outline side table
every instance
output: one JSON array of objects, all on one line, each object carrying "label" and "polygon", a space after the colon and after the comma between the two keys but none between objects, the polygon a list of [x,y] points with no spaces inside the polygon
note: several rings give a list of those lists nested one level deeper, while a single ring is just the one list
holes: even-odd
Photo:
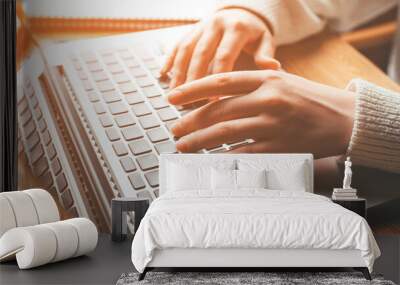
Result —
[{"label": "side table", "polygon": [[355,199],[350,199],[346,200],[344,199],[342,200],[332,199],[333,202],[340,205],[345,208],[356,213],[364,218],[368,217],[367,216],[366,209],[366,199],[362,198],[359,198]]}]

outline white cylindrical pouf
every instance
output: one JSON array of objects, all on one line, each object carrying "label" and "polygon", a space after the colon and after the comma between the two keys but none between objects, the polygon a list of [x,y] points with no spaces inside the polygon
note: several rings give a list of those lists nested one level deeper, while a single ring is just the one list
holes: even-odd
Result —
[{"label": "white cylindrical pouf", "polygon": [[10,229],[14,228],[17,226],[13,210],[8,199],[2,196],[0,196],[0,238],[6,232]]},{"label": "white cylindrical pouf", "polygon": [[9,201],[14,213],[17,227],[31,226],[39,223],[38,216],[34,205],[32,200],[29,195],[21,191],[13,191],[11,192],[6,192],[0,193],[0,196],[5,197]]},{"label": "white cylindrical pouf", "polygon": [[39,224],[49,223],[61,220],[60,218],[57,206],[53,198],[48,191],[41,189],[29,189],[22,192],[29,195],[33,202],[37,212],[39,220]]},{"label": "white cylindrical pouf", "polygon": [[41,225],[35,225],[37,226],[22,227],[11,229],[4,234],[0,240],[0,258],[4,258],[8,255],[12,255],[16,253],[17,262],[20,269],[26,269],[39,266],[51,262],[56,254],[57,246],[56,236],[52,230]]},{"label": "white cylindrical pouf", "polygon": [[56,236],[57,244],[57,249],[56,254],[51,262],[55,262],[73,257],[75,254],[78,248],[79,239],[78,234],[74,227],[70,224],[64,221],[59,222],[55,222],[42,225],[44,227],[46,227],[52,230]]},{"label": "white cylindrical pouf", "polygon": [[63,221],[70,224],[77,230],[79,241],[78,248],[74,256],[74,257],[85,254],[95,249],[98,239],[98,232],[96,227],[93,222],[86,218],[76,218]]}]

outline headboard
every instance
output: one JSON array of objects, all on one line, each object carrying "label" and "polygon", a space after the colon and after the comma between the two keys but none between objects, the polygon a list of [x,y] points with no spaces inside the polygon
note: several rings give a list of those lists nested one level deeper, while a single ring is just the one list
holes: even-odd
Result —
[{"label": "headboard", "polygon": [[307,168],[306,178],[307,182],[306,189],[307,192],[313,192],[314,181],[313,174],[314,173],[313,166],[313,155],[304,153],[305,154],[163,154],[160,156],[159,181],[160,186],[159,190],[161,195],[166,191],[165,187],[167,180],[167,165],[168,161],[179,161],[181,162],[187,160],[192,163],[201,165],[203,163],[211,164],[215,161],[222,160],[230,160],[234,161],[241,158],[258,160],[260,159],[269,161],[278,161],[282,160],[289,161],[305,161]]}]

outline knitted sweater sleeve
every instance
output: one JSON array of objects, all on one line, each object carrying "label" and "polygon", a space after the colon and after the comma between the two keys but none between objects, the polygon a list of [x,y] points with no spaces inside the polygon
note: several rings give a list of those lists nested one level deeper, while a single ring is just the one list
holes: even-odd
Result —
[{"label": "knitted sweater sleeve", "polygon": [[356,106],[353,130],[347,152],[347,155],[351,157],[354,164],[370,167],[392,172],[400,173],[400,94],[374,85],[366,81],[359,79],[354,79],[349,84],[347,89],[357,93]]},{"label": "knitted sweater sleeve", "polygon": [[235,8],[243,8],[256,14],[268,22],[273,31],[275,42],[278,46],[284,44],[292,43],[319,32],[327,25],[334,30],[340,32],[347,31],[376,17],[382,14],[395,6],[398,0],[329,0],[218,0],[218,9]]}]

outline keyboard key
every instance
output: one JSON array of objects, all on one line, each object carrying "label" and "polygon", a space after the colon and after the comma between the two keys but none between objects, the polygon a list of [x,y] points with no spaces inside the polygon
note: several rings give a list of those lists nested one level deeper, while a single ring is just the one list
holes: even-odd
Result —
[{"label": "keyboard key", "polygon": [[124,102],[120,101],[112,103],[111,103],[108,105],[110,112],[114,115],[120,114],[128,112],[128,108]]},{"label": "keyboard key", "polygon": [[28,149],[30,150],[32,149],[38,144],[40,140],[39,134],[40,133],[36,132],[34,134],[30,136],[27,140]]},{"label": "keyboard key", "polygon": [[[41,182],[42,180],[44,184],[42,185],[44,189],[48,189],[52,186],[54,181],[53,182],[53,178],[52,175],[50,171],[48,171],[43,175],[42,176]],[[59,199],[57,197],[57,196],[53,198]]]},{"label": "keyboard key", "polygon": [[78,61],[74,61],[73,64],[74,67],[77,71],[82,70],[82,67]]},{"label": "keyboard key", "polygon": [[139,118],[139,121],[141,125],[144,129],[148,129],[160,126],[158,119],[155,115],[151,114],[150,115],[144,116]]},{"label": "keyboard key", "polygon": [[139,127],[135,126],[132,126],[122,129],[122,134],[125,139],[125,140],[129,141],[135,139],[142,138],[143,136],[142,132]]},{"label": "keyboard key", "polygon": [[156,144],[155,143],[155,147],[157,151],[159,154],[166,153],[176,153],[177,151],[175,145],[175,143],[171,141],[165,141],[167,142],[163,142]]},{"label": "keyboard key", "polygon": [[124,61],[127,67],[132,68],[139,67],[140,65],[134,58],[131,58],[127,59]]},{"label": "keyboard key", "polygon": [[28,102],[26,98],[24,96],[23,99],[19,102],[18,107],[18,113],[20,113],[20,114],[26,111],[27,110],[29,105],[28,106]]},{"label": "keyboard key", "polygon": [[115,90],[113,83],[109,80],[107,80],[105,81],[97,82],[97,88],[98,88],[100,92],[105,92]]},{"label": "keyboard key", "polygon": [[53,160],[51,164],[51,167],[53,170],[54,175],[58,175],[61,171],[62,170],[60,162],[58,158],[57,158]]},{"label": "keyboard key", "polygon": [[106,48],[99,51],[99,52],[102,56],[106,56],[111,55],[115,52],[114,51],[112,48]]},{"label": "keyboard key", "polygon": [[150,70],[152,75],[153,75],[154,78],[159,79],[161,78],[161,74],[159,70],[160,69],[154,69]]},{"label": "keyboard key", "polygon": [[153,171],[145,173],[145,177],[147,181],[150,185],[152,187],[158,187],[159,183],[159,174],[158,170],[154,170],[156,171]]},{"label": "keyboard key", "polygon": [[150,86],[154,84],[152,78],[151,78],[147,76],[142,76],[144,77],[137,77],[136,80],[137,84],[141,87],[143,87]]},{"label": "keyboard key", "polygon": [[124,71],[123,67],[118,63],[114,64],[112,64],[108,65],[108,69],[112,74],[116,74],[121,73]]},{"label": "keyboard key", "polygon": [[99,119],[103,127],[109,127],[113,125],[113,121],[111,117],[107,114],[104,114],[99,116]]},{"label": "keyboard key", "polygon": [[158,159],[156,155],[152,153],[147,155],[141,156],[137,158],[137,161],[139,165],[142,170],[147,170],[158,167]]},{"label": "keyboard key", "polygon": [[126,94],[125,93],[125,98],[130,105],[136,104],[144,102],[144,98],[143,95],[138,92],[132,92],[134,93]]},{"label": "keyboard key", "polygon": [[84,80],[80,81],[82,82],[84,90],[86,91],[90,91],[93,90],[93,86],[89,80]]},{"label": "keyboard key", "polygon": [[77,73],[79,78],[82,80],[88,79],[88,77],[86,73],[87,72],[82,71],[84,70],[79,70]]},{"label": "keyboard key", "polygon": [[149,69],[159,69],[160,67],[156,60],[155,59],[152,59],[145,61],[145,66]]},{"label": "keyboard key", "polygon": [[117,129],[115,128],[108,128],[104,131],[106,131],[106,134],[110,141],[115,141],[120,139],[120,135]]},{"label": "keyboard key", "polygon": [[36,96],[35,96],[30,99],[31,105],[33,108],[39,107],[38,106],[38,100]]},{"label": "keyboard key", "polygon": [[124,50],[121,50],[118,52],[122,59],[127,59],[134,58],[133,54],[127,49],[122,49]]},{"label": "keyboard key", "polygon": [[36,129],[36,127],[34,123],[34,120],[30,120],[24,127],[24,132],[26,137],[29,137]]},{"label": "keyboard key", "polygon": [[70,207],[72,208],[68,209],[68,216],[72,218],[79,217],[79,214],[77,210],[76,211],[76,207]]},{"label": "keyboard key", "polygon": [[101,102],[97,102],[93,104],[94,109],[97,114],[101,114],[106,113],[106,110],[104,106]]},{"label": "keyboard key", "polygon": [[95,90],[88,92],[87,95],[89,99],[90,102],[95,102],[99,101],[99,97],[97,91],[93,91]]},{"label": "keyboard key", "polygon": [[132,76],[136,78],[142,77],[147,75],[147,73],[143,68],[139,67],[134,67],[136,68],[130,68],[129,70]]},{"label": "keyboard key", "polygon": [[38,123],[38,127],[40,132],[43,132],[47,127],[45,120],[43,118],[39,120]]},{"label": "keyboard key", "polygon": [[116,57],[111,53],[112,54],[103,55],[103,59],[104,63],[108,65],[118,63],[118,61]]},{"label": "keyboard key", "polygon": [[73,198],[69,189],[66,189],[61,195],[62,204],[64,208],[64,209],[68,209],[73,206],[74,200],[73,202]]},{"label": "keyboard key", "polygon": [[137,116],[141,116],[151,114],[151,109],[144,103],[140,103],[132,106],[132,109],[135,115]]},{"label": "keyboard key", "polygon": [[141,190],[143,191],[139,191],[137,194],[137,197],[140,199],[145,199],[152,200],[152,196],[151,196],[149,191],[145,190]]},{"label": "keyboard key", "polygon": [[42,116],[43,115],[41,110],[39,108],[35,108],[33,112],[33,113],[37,120],[39,120]]},{"label": "keyboard key", "polygon": [[111,103],[119,101],[122,99],[121,95],[116,91],[108,91],[104,93],[103,92],[103,97],[106,103]]},{"label": "keyboard key", "polygon": [[162,141],[169,139],[169,136],[167,132],[162,128],[153,128],[155,129],[151,129],[146,132],[150,140],[154,143]]},{"label": "keyboard key", "polygon": [[57,153],[56,154],[56,150],[53,144],[50,144],[47,148],[47,152],[48,156],[50,159],[51,160],[55,157]]},{"label": "keyboard key", "polygon": [[103,69],[99,62],[95,61],[97,62],[92,62],[87,64],[89,71],[93,72],[102,71]]},{"label": "keyboard key", "polygon": [[114,79],[116,83],[122,83],[129,82],[131,80],[129,76],[125,73],[118,73],[113,76],[113,80]]},{"label": "keyboard key", "polygon": [[107,74],[103,71],[100,71],[92,73],[92,78],[97,82],[103,81],[108,79],[108,78]]},{"label": "keyboard key", "polygon": [[134,155],[137,155],[152,151],[151,150],[151,147],[147,140],[143,139],[139,139],[141,140],[136,140],[130,143],[129,142],[129,147]]},{"label": "keyboard key", "polygon": [[98,61],[97,60],[96,54],[93,52],[85,52],[81,54],[82,59],[87,63],[94,62]]},{"label": "keyboard key", "polygon": [[120,141],[120,142],[113,143],[113,145],[112,145],[114,150],[118,157],[119,156],[123,156],[127,154],[128,154],[128,150],[124,143]]},{"label": "keyboard key", "polygon": [[125,93],[130,93],[136,91],[137,91],[137,89],[135,85],[131,82],[129,82],[125,83],[119,84],[119,87],[122,93],[127,94]]},{"label": "keyboard key", "polygon": [[49,168],[48,161],[47,163],[47,158],[44,156],[43,156],[34,164],[33,165],[33,172],[36,177],[39,177],[46,172]]},{"label": "keyboard key", "polygon": [[136,166],[134,161],[130,156],[122,158],[120,160],[121,165],[125,172],[131,172],[135,170],[136,170]]},{"label": "keyboard key", "polygon": [[51,138],[50,133],[47,129],[43,134],[43,142],[46,146],[47,145],[51,142]]},{"label": "keyboard key", "polygon": [[128,177],[134,189],[137,190],[145,187],[145,183],[141,175],[137,172],[130,174]]},{"label": "keyboard key", "polygon": [[136,124],[135,123],[135,119],[129,114],[124,114],[115,117],[116,122],[119,127],[124,127],[128,126]]},{"label": "keyboard key", "polygon": [[134,50],[137,56],[139,56],[142,60],[147,61],[153,59],[153,57],[149,50],[150,50],[151,46],[141,47],[140,48],[136,46]]},{"label": "keyboard key", "polygon": [[32,114],[31,114],[30,110],[29,110],[25,112],[20,115],[20,122],[22,125],[23,126],[27,124],[32,118]]},{"label": "keyboard key", "polygon": [[167,103],[166,99],[161,96],[156,97],[150,98],[149,99],[149,100],[154,109],[160,109],[169,106],[168,101]]},{"label": "keyboard key", "polygon": [[63,192],[63,190],[65,190],[68,185],[67,182],[66,178],[64,174],[65,173],[60,173],[56,178],[56,182],[58,189],[59,192]]},{"label": "keyboard key", "polygon": [[152,86],[143,87],[142,90],[143,90],[145,95],[149,98],[154,97],[161,96],[162,94],[161,90],[155,85],[150,85]]},{"label": "keyboard key", "polygon": [[175,119],[179,118],[178,117],[177,113],[170,107],[166,107],[168,108],[164,108],[157,111],[162,121],[167,121]]}]

